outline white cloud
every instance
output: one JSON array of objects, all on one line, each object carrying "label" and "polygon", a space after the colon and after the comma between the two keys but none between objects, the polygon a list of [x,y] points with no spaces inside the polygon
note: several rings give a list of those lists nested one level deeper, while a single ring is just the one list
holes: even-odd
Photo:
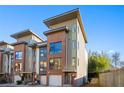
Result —
[{"label": "white cloud", "polygon": [[112,54],[116,52],[114,50],[110,50],[106,53],[108,54]]}]

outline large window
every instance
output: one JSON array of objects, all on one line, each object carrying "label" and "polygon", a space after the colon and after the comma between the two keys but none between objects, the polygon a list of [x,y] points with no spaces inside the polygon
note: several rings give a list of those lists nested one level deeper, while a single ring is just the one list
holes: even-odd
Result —
[{"label": "large window", "polygon": [[15,58],[18,59],[22,59],[22,52],[19,51],[15,53]]},{"label": "large window", "polygon": [[62,52],[62,42],[54,42],[50,43],[50,54],[58,54]]},{"label": "large window", "polygon": [[42,75],[46,75],[47,63],[48,62],[40,62],[40,74]]},{"label": "large window", "polygon": [[15,66],[15,68],[14,68],[16,72],[18,72],[22,70],[22,63],[16,63]]},{"label": "large window", "polygon": [[40,48],[40,55],[41,57],[46,56],[47,52],[47,48]]},{"label": "large window", "polygon": [[51,60],[50,58],[49,65],[49,69],[54,70],[58,70],[62,68],[62,59],[60,58],[52,58]]}]

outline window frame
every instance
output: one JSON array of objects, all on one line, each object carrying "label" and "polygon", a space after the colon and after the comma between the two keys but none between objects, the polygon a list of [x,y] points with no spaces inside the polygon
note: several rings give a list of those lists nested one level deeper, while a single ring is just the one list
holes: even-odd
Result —
[{"label": "window frame", "polygon": [[17,72],[23,71],[22,70],[22,63],[15,63],[14,67],[14,71]]},{"label": "window frame", "polygon": [[[50,44],[49,53],[50,55],[61,54],[62,53],[62,41],[57,41],[59,42],[51,42]],[[59,45],[60,43],[61,45]],[[58,44],[58,45],[57,46],[57,44]]]},{"label": "window frame", "polygon": [[[22,51],[17,51],[15,52],[15,58],[16,60],[22,60],[22,57],[23,57],[23,52]],[[22,53],[20,54],[20,53]],[[20,56],[20,55],[22,55]],[[17,54],[18,53],[18,54]],[[18,55],[18,56],[17,55]],[[18,58],[17,57],[18,57]]]},{"label": "window frame", "polygon": [[[61,70],[62,68],[62,58],[61,57],[57,57],[57,58],[50,58],[49,61],[49,70]],[[60,61],[59,64],[58,63],[56,68],[55,64],[57,61],[58,58],[59,60]],[[51,68],[50,60],[53,60],[53,65],[52,63],[53,66]]]},{"label": "window frame", "polygon": [[42,47],[41,49],[40,47],[40,57],[43,57],[47,55],[47,48]]},{"label": "window frame", "polygon": [[[40,75],[46,75],[47,73],[47,61],[42,61],[40,62],[40,66],[39,69],[40,67],[39,71],[40,69]],[[43,70],[42,72],[41,70],[42,68]],[[46,67],[45,65],[46,63]],[[41,65],[41,63],[42,63],[42,64]]]},{"label": "window frame", "polygon": [[72,40],[72,47],[73,49],[77,49],[77,44],[76,40]]},{"label": "window frame", "polygon": [[76,67],[76,57],[72,57],[72,66],[75,67]]}]

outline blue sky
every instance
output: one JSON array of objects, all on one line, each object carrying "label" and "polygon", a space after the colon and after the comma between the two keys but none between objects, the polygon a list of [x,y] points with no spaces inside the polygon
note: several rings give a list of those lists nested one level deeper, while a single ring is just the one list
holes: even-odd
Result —
[{"label": "blue sky", "polygon": [[43,34],[43,32],[48,30],[48,28],[43,24],[43,20],[45,19],[70,10],[77,8],[79,8],[81,12],[82,20],[84,24],[84,25],[88,40],[87,48],[89,51],[89,49],[93,51],[100,51],[102,50],[111,52],[116,51],[120,53],[121,55],[121,59],[124,60],[124,16],[124,6],[73,6],[69,5],[71,6],[0,6],[0,41],[3,40],[11,43],[16,41],[14,39],[10,37],[10,35],[16,32],[22,31],[29,28],[34,32],[44,39],[46,39],[46,38]]}]

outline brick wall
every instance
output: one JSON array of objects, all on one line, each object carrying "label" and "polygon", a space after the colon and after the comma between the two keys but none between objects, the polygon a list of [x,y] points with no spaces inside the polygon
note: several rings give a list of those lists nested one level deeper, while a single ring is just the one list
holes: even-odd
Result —
[{"label": "brick wall", "polygon": [[[66,58],[65,51],[66,51],[66,46],[65,45],[67,44],[65,42],[66,41],[66,32],[65,31],[60,31],[60,32],[52,33],[52,34],[48,35],[48,47],[47,47],[47,52],[48,52],[48,63],[49,63],[50,58],[58,58],[58,57],[61,57],[62,58],[62,66],[64,66],[64,63],[65,63],[65,58]],[[59,42],[59,41],[62,41],[62,53],[61,54],[56,54],[56,55],[50,55],[49,50],[50,49],[50,44],[51,42]],[[55,70],[49,70],[49,74],[62,74],[62,70],[57,70],[56,72]],[[49,64],[48,64],[48,67],[49,67]],[[62,68],[63,68],[63,67]]]},{"label": "brick wall", "polygon": [[[24,44],[18,44],[14,46],[14,64],[18,63],[22,63],[22,71],[25,71],[25,59],[26,55],[24,54],[26,54],[26,50],[24,49],[26,49],[26,45]],[[17,60],[15,57],[15,53],[18,51],[21,51],[22,53],[22,59]]]}]

